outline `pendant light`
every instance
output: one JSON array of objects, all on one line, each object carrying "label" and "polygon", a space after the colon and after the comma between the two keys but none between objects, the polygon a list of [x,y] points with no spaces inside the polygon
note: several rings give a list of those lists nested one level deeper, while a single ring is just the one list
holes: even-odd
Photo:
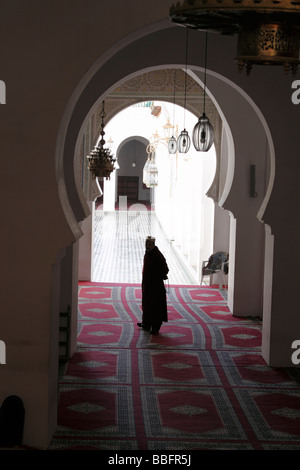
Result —
[{"label": "pendant light", "polygon": [[188,28],[186,28],[186,60],[185,81],[185,86],[184,107],[184,129],[181,133],[177,140],[177,146],[179,153],[187,153],[190,147],[191,140],[188,133],[185,128],[185,121],[186,101],[186,91],[187,71],[187,62],[188,42]]},{"label": "pendant light", "polygon": [[147,178],[148,180],[146,184],[147,187],[152,188],[156,187],[158,184],[158,170],[155,162],[153,156],[152,157],[149,164],[147,172],[148,173]]},{"label": "pendant light", "polygon": [[[168,150],[169,154],[175,154],[177,151],[177,143],[176,139],[173,134],[168,143]],[[175,124],[175,93],[176,75],[176,68],[174,71],[174,95],[173,114],[173,130],[174,132]]]},{"label": "pendant light", "polygon": [[150,161],[151,161],[150,159],[150,155],[149,155],[143,169],[143,182],[148,188],[148,180]]},{"label": "pendant light", "polygon": [[157,186],[158,184],[158,171],[157,166],[154,159],[155,151],[155,147],[150,143],[147,147],[146,151],[148,156],[145,164],[143,170],[143,182],[146,186],[148,188],[153,188]]},{"label": "pendant light", "polygon": [[169,154],[175,154],[177,150],[177,142],[175,137],[173,136],[169,139],[168,146],[168,150]]},{"label": "pendant light", "polygon": [[105,103],[103,100],[102,105],[102,110],[100,115],[101,119],[101,139],[97,145],[92,149],[90,153],[87,157],[88,163],[88,168],[91,172],[93,180],[99,177],[102,178],[110,179],[110,175],[115,168],[115,158],[112,156],[109,148],[104,148],[105,143],[104,136],[105,135],[104,128],[104,118],[106,117],[105,110]]},{"label": "pendant light", "polygon": [[205,113],[206,84],[206,74],[207,52],[207,32],[206,30],[205,43],[205,60],[204,83],[204,108],[202,116],[200,116],[198,122],[195,126],[193,130],[193,144],[196,150],[204,152],[208,151],[211,147],[214,141],[214,129]]}]

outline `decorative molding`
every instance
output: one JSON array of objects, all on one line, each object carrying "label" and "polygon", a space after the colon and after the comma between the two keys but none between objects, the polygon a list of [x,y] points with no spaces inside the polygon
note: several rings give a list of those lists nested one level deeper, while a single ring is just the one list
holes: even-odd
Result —
[{"label": "decorative molding", "polygon": [[[118,113],[129,106],[136,104],[142,101],[163,101],[174,102],[174,69],[163,69],[146,73],[135,77],[118,87],[105,98],[106,116],[106,124]],[[186,86],[186,106],[189,111],[194,114],[196,119],[203,113],[203,100],[204,96],[203,89],[190,75],[187,75]],[[177,105],[184,106],[185,78],[185,72],[180,69],[176,69],[175,96],[175,102]],[[206,114],[208,115],[212,125],[216,125],[219,119],[219,115],[217,109],[206,94]],[[100,102],[95,115],[95,125],[93,133],[94,137],[99,136],[101,122],[100,118],[101,106]]]}]

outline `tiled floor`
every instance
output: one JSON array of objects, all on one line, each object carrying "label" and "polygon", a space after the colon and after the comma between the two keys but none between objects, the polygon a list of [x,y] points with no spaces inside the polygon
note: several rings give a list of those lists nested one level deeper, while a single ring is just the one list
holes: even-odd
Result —
[{"label": "tiled floor", "polygon": [[105,212],[99,209],[95,211],[94,226],[94,265],[93,282],[100,282],[133,283],[141,283],[142,273],[143,258],[145,250],[145,240],[148,235],[156,237],[156,245],[164,255],[167,261],[169,268],[169,284],[186,285],[199,285],[185,266],[183,262],[179,259],[170,243],[166,238],[158,222],[154,211],[126,211]]}]

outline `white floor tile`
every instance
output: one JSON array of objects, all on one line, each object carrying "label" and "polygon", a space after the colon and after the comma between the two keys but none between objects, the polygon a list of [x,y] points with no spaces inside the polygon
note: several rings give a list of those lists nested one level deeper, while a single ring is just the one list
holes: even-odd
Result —
[{"label": "white floor tile", "polygon": [[156,245],[165,256],[169,269],[169,284],[176,285],[195,285],[199,284],[175,252],[171,244],[166,238],[158,222],[154,211],[143,211],[139,212],[127,211],[104,212],[96,209],[94,223],[94,263],[93,282],[141,283],[143,260],[145,249],[145,240],[148,235],[156,237]]}]

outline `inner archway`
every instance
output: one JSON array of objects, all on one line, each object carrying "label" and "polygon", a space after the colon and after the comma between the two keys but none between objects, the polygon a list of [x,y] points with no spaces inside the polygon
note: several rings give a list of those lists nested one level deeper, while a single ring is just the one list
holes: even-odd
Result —
[{"label": "inner archway", "polygon": [[[167,102],[155,101],[149,107],[149,102],[142,102],[127,108],[112,118],[105,129],[118,163],[117,168],[108,180],[104,180],[102,196],[97,200],[96,209],[93,214],[94,234],[92,273],[92,280],[100,282],[139,282],[144,249],[144,240],[151,230],[171,265],[169,283],[174,284],[200,284],[202,265],[210,256],[213,249],[214,203],[206,194],[214,179],[216,170],[216,154],[214,146],[207,153],[200,153],[191,148],[187,154],[169,154],[167,147],[169,137],[173,134],[177,136],[184,121],[190,135],[197,119],[191,112]],[[155,144],[155,159],[158,169],[158,185],[150,189],[141,187],[144,166],[148,157],[145,144],[148,140]],[[135,200],[129,197],[123,205],[125,191],[120,193],[120,175],[123,182],[124,176],[138,180]],[[131,259],[126,265],[125,269],[112,269],[116,261]],[[128,250],[134,247],[134,252],[129,256],[124,249],[125,242]],[[107,242],[107,233],[114,237],[114,241]],[[144,134],[144,137],[136,137],[133,133]],[[118,197],[119,193],[123,197],[121,202]],[[122,154],[128,147],[128,154]],[[136,148],[140,148],[140,153],[136,153]],[[228,238],[223,229],[223,236]],[[106,272],[104,266],[110,267]],[[165,127],[169,128],[168,134]]]}]

